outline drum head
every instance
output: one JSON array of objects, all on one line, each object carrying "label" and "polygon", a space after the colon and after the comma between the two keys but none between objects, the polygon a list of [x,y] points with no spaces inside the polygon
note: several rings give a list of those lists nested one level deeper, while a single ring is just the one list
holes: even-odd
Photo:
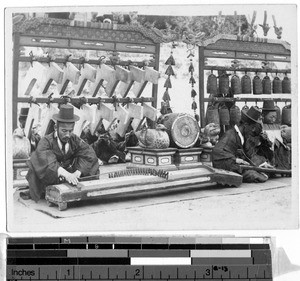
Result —
[{"label": "drum head", "polygon": [[171,132],[172,138],[176,145],[182,148],[188,148],[193,146],[196,142],[198,140],[200,129],[196,119],[189,115],[185,114],[183,115],[179,115],[173,123],[172,125]]}]

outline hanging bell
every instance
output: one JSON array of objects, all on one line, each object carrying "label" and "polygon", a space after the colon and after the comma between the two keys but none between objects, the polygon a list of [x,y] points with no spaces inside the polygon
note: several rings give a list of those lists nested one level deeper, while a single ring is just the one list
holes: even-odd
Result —
[{"label": "hanging bell", "polygon": [[234,74],[231,79],[231,86],[232,94],[235,95],[241,94],[242,91],[241,86],[241,81],[239,77],[235,74]]},{"label": "hanging bell", "polygon": [[247,113],[249,109],[248,105],[246,103],[241,110],[241,112]]},{"label": "hanging bell", "polygon": [[286,125],[291,126],[291,105],[287,105],[283,107],[282,112],[282,125]]},{"label": "hanging bell", "polygon": [[224,73],[219,76],[219,92],[220,96],[227,96],[229,92],[229,78],[228,74]]},{"label": "hanging bell", "polygon": [[220,121],[220,125],[229,125],[230,123],[230,114],[228,108],[227,109],[226,105],[222,105],[219,109],[219,115]]},{"label": "hanging bell", "polygon": [[284,92],[282,90],[282,82],[278,76],[277,76],[273,79],[272,83],[273,93],[275,94]]},{"label": "hanging bell", "polygon": [[256,75],[253,79],[253,94],[256,95],[261,95],[263,92],[262,81],[258,75]]},{"label": "hanging bell", "polygon": [[219,115],[218,109],[211,105],[211,106],[208,107],[206,113],[206,124],[212,123],[219,124],[220,124]]},{"label": "hanging bell", "polygon": [[291,82],[290,77],[289,79],[286,75],[282,81],[282,93],[291,93]]},{"label": "hanging bell", "polygon": [[246,73],[241,79],[241,93],[244,94],[251,94],[251,79]]},{"label": "hanging bell", "polygon": [[239,124],[239,123],[241,119],[241,111],[239,107],[234,104],[230,109],[230,125],[233,126]]},{"label": "hanging bell", "polygon": [[271,81],[269,76],[267,75],[263,78],[262,82],[263,94],[271,94]]},{"label": "hanging bell", "polygon": [[275,122],[277,124],[281,124],[281,118],[282,120],[281,114],[281,110],[279,106],[278,108],[277,102],[275,106],[277,116]]},{"label": "hanging bell", "polygon": [[213,95],[216,95],[217,93],[218,88],[217,81],[217,77],[212,73],[208,76],[207,83],[207,93],[209,93]]}]

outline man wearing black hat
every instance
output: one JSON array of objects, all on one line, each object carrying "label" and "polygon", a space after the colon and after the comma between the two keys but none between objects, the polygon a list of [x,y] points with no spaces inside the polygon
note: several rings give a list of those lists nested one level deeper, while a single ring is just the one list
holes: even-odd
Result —
[{"label": "man wearing black hat", "polygon": [[44,196],[45,187],[52,184],[57,184],[65,180],[66,181],[74,185],[78,185],[78,179],[83,176],[95,175],[99,173],[99,168],[98,159],[93,149],[81,139],[73,133],[75,122],[79,120],[78,116],[74,114],[74,108],[70,105],[62,105],[58,114],[54,114],[53,117],[57,122],[55,131],[41,139],[36,149],[32,154],[28,162],[29,170],[26,177],[29,184],[29,194],[24,193],[20,195],[25,199],[31,198],[37,202],[40,199]]},{"label": "man wearing black hat", "polygon": [[277,122],[277,111],[273,100],[265,100],[263,104],[262,110],[263,122],[263,128],[265,133],[271,141],[271,145],[274,152],[274,157],[271,163],[278,169],[291,170],[291,127],[284,125],[280,126]]},{"label": "man wearing black hat", "polygon": [[268,178],[268,176],[253,170],[243,170],[240,165],[269,166],[265,161],[256,162],[256,159],[253,158],[256,154],[261,143],[260,138],[262,132],[261,111],[256,107],[252,107],[246,112],[242,111],[242,115],[240,124],[234,126],[234,128],[227,130],[213,149],[212,154],[213,167],[232,171],[241,174],[244,182],[265,182]]}]

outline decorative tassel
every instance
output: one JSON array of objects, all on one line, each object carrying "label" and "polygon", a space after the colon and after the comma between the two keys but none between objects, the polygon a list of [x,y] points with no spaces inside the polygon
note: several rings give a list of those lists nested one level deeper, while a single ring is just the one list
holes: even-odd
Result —
[{"label": "decorative tassel", "polygon": [[197,108],[197,104],[194,100],[192,103],[192,107],[190,107],[194,110],[198,109]]},{"label": "decorative tassel", "polygon": [[165,63],[167,65],[175,65],[175,61],[173,56],[172,53]]},{"label": "decorative tassel", "polygon": [[191,97],[194,98],[197,94],[197,93],[193,88],[191,91]]},{"label": "decorative tassel", "polygon": [[194,67],[192,63],[191,63],[189,67],[189,72],[193,72],[192,73],[194,72]]},{"label": "decorative tassel", "polygon": [[197,122],[201,121],[200,120],[200,116],[197,114],[194,115],[194,116]]},{"label": "decorative tassel", "polygon": [[165,89],[166,88],[172,88],[171,79],[170,81],[170,77],[169,75],[164,84]]},{"label": "decorative tassel", "polygon": [[196,82],[193,76],[191,76],[189,82],[190,84],[194,85]]},{"label": "decorative tassel", "polygon": [[163,95],[163,98],[161,98],[165,101],[170,101],[171,100],[170,96],[168,92],[168,90],[167,88]]},{"label": "decorative tassel", "polygon": [[173,69],[171,65],[169,65],[166,70],[165,74],[169,76],[172,76],[170,75],[174,76],[175,74]]}]

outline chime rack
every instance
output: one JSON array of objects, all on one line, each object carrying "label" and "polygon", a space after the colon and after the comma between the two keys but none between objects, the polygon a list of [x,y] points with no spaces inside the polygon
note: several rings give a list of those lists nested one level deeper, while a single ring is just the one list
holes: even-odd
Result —
[{"label": "chime rack", "polygon": [[94,97],[88,98],[84,97],[84,98],[79,96],[77,97],[62,96],[57,98],[41,97],[35,97],[37,98],[29,97],[20,97],[18,98],[18,102],[25,103],[37,103],[35,104],[44,103],[55,103],[62,104],[66,103],[77,104],[98,104],[102,102],[103,103],[113,103],[111,104],[118,103],[136,103],[153,102],[155,98],[151,97],[146,97],[132,98],[126,97],[128,98],[103,97]]},{"label": "chime rack", "polygon": [[[220,102],[232,101],[243,102],[257,102],[271,99],[277,102],[290,102],[291,98],[278,93],[268,94],[258,97],[254,94],[240,94],[242,95],[231,97],[208,97],[205,88],[205,72],[209,71],[214,72],[228,71],[228,74],[233,73],[265,73],[286,74],[291,74],[290,66],[285,69],[279,69],[270,67],[269,63],[291,63],[291,51],[290,44],[282,40],[276,40],[265,38],[258,38],[254,37],[248,38],[234,35],[220,34],[205,41],[198,47],[199,54],[199,110],[201,127],[206,126],[205,112],[206,114],[205,104],[215,101]],[[225,60],[231,60],[231,66],[222,66],[215,63],[208,64],[208,58]],[[260,61],[262,65],[262,68],[252,67],[247,67],[238,64],[245,61]]]},{"label": "chime rack", "polygon": [[[49,63],[53,62],[61,64],[68,62],[81,65],[88,64],[98,65],[102,63],[109,65],[117,65],[125,67],[132,65],[138,67],[146,67],[145,58],[141,57],[140,61],[125,61],[121,59],[116,64],[108,58],[90,58],[92,59],[69,57],[50,57],[52,56],[38,57],[33,54],[29,56],[25,56],[21,54],[21,47],[40,47],[50,49],[55,48],[69,50],[74,49],[86,52],[90,50],[109,52],[132,53],[142,54],[150,56],[147,66],[153,67],[157,72],[159,68],[160,44],[163,40],[155,34],[151,29],[129,24],[123,24],[111,25],[109,29],[98,25],[93,26],[88,24],[86,26],[80,24],[72,25],[71,21],[53,18],[25,18],[13,26],[13,30],[12,39],[13,43],[12,110],[12,129],[16,128],[18,123],[18,103],[30,103],[34,100],[30,96],[21,97],[18,92],[19,80],[19,62],[34,62]],[[153,107],[157,108],[157,97],[158,85],[152,84],[152,98],[143,98],[139,97],[131,100],[125,99],[116,99],[112,97],[102,98],[97,97],[88,99],[88,103],[97,103],[101,102],[106,103],[151,102]],[[65,103],[66,99],[42,97],[35,97],[34,102],[38,103],[49,102]],[[77,103],[77,98],[71,98],[71,102]]]},{"label": "chime rack", "polygon": [[[204,101],[207,102],[228,102],[232,101],[241,102],[260,102],[264,101],[268,99],[271,99],[278,102],[290,102],[291,100],[291,98],[269,98],[265,98],[247,97],[236,97],[232,98],[224,97],[214,97],[212,98],[204,98]],[[276,95],[280,95],[278,94],[273,94]]]},{"label": "chime rack", "polygon": [[[137,61],[121,61],[115,64],[112,64],[111,61],[107,60],[104,62],[100,58],[99,60],[92,59],[86,60],[83,61],[82,59],[78,58],[67,59],[63,58],[55,58],[27,56],[20,56],[19,58],[19,62],[34,62],[34,61],[42,63],[49,63],[53,62],[63,64],[67,62],[69,62],[73,64],[83,65],[86,63],[94,65],[98,65],[105,62],[106,65],[116,65],[124,67],[127,67],[131,65],[135,66],[140,67],[140,68],[145,66],[145,62]],[[155,66],[154,62],[149,61],[149,63],[147,66],[151,67]]]},{"label": "chime rack", "polygon": [[238,72],[242,72],[246,73],[250,72],[257,73],[273,73],[280,74],[278,73],[288,74],[286,73],[290,74],[291,73],[291,69],[281,69],[263,68],[232,68],[217,66],[204,66],[204,70],[219,71],[223,71]]}]

